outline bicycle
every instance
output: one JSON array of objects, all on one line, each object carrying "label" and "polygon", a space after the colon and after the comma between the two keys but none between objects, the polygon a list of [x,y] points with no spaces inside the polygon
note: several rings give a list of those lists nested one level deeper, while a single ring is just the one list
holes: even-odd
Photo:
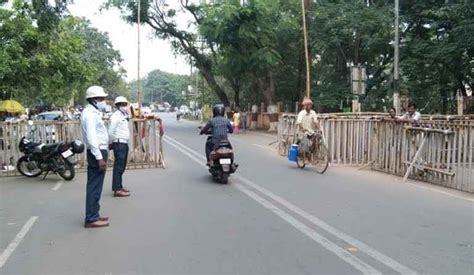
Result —
[{"label": "bicycle", "polygon": [[[319,174],[323,174],[327,169],[329,165],[329,159],[327,146],[325,144],[322,136],[322,132],[318,131],[318,132],[311,134],[306,134],[311,144],[309,149],[307,152],[303,151],[299,151],[298,157],[296,161],[298,167],[302,169],[308,164],[314,165],[316,170]],[[309,154],[309,156],[306,155]]]}]

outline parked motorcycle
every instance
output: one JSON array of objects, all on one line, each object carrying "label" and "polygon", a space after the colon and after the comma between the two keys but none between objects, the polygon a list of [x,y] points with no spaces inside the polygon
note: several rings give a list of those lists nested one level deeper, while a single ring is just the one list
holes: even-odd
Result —
[{"label": "parked motorcycle", "polygon": [[[235,173],[238,167],[238,164],[234,162],[234,153],[230,141],[226,140],[222,140],[213,146],[214,147],[210,154],[209,159],[210,157],[209,171],[213,178],[223,184],[228,184],[228,179],[231,174]],[[207,140],[212,139],[211,133],[206,133],[208,136]],[[202,126],[197,128],[202,129]]]},{"label": "parked motorcycle", "polygon": [[23,136],[19,144],[19,151],[25,154],[17,161],[17,170],[23,175],[27,177],[36,177],[45,172],[43,179],[51,172],[57,173],[64,179],[69,181],[73,179],[75,175],[74,165],[77,163],[74,156],[84,151],[85,147],[83,143],[79,140],[75,140],[71,142],[62,142],[53,144],[35,143]]}]

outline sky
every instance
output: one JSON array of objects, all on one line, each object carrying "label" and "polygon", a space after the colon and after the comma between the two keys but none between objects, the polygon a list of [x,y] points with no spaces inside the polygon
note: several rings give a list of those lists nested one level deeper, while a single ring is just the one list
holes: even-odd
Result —
[{"label": "sky", "polygon": [[[103,4],[104,0],[74,0],[74,3],[67,6],[72,15],[86,18],[90,20],[93,26],[103,32],[107,32],[116,50],[120,51],[123,61],[121,65],[127,72],[127,81],[137,79],[138,68],[137,67],[137,25],[131,25],[126,23],[121,19],[119,11],[115,9],[99,11],[99,7]],[[141,66],[140,73],[141,77],[145,76],[148,72],[157,69],[168,72],[180,74],[189,74],[190,67],[182,56],[174,56],[169,42],[153,37],[151,32],[151,28],[142,25],[141,30]],[[178,20],[182,23],[188,20],[182,15]]]}]

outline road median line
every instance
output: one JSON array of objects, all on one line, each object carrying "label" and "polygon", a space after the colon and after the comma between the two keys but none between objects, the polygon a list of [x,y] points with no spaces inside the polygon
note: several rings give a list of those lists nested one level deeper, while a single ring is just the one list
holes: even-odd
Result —
[{"label": "road median line", "polygon": [[63,185],[64,181],[61,181],[57,182],[57,184],[51,189],[54,191],[60,190],[58,189]]}]

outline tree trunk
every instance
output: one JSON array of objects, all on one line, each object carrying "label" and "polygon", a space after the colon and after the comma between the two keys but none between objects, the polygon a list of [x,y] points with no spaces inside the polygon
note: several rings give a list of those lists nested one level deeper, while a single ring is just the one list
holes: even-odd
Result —
[{"label": "tree trunk", "polygon": [[236,107],[240,107],[240,92],[241,84],[239,79],[233,79],[229,82],[231,82],[231,85],[234,92],[234,103]]},{"label": "tree trunk", "polygon": [[267,76],[259,78],[259,82],[262,93],[264,100],[267,105],[273,104],[273,99],[275,87],[274,83],[273,72],[268,72]]},{"label": "tree trunk", "polygon": [[219,98],[222,104],[226,106],[230,106],[230,103],[228,99],[227,95],[224,91],[217,83],[213,74],[206,67],[201,65],[196,62],[196,67],[198,67],[201,73],[205,79],[209,86],[216,94]]},{"label": "tree trunk", "polygon": [[230,103],[226,94],[222,87],[219,86],[212,71],[212,65],[213,63],[211,59],[199,51],[195,44],[187,38],[184,34],[173,28],[170,28],[165,24],[160,23],[159,21],[153,18],[149,18],[152,19],[145,22],[151,27],[158,33],[164,33],[178,40],[181,47],[183,51],[190,55],[195,60],[195,65],[201,72],[204,78],[208,84],[210,88],[214,91],[221,101],[225,106],[230,106]]}]

